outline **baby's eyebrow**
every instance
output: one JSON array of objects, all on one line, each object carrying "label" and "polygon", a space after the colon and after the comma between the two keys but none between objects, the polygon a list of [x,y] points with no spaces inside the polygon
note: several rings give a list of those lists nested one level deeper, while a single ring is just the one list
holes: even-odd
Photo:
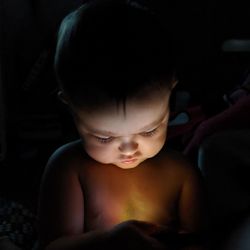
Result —
[{"label": "baby's eyebrow", "polygon": [[163,113],[160,117],[160,118],[153,122],[147,125],[140,129],[140,131],[146,131],[156,126],[162,122],[166,116],[168,112],[168,109],[167,111]]},{"label": "baby's eyebrow", "polygon": [[[152,128],[153,127],[154,127],[161,123],[165,118],[168,112],[168,108],[167,111],[164,112],[160,117],[160,118],[149,124],[140,129],[141,132],[137,132],[140,133],[146,131]],[[94,134],[105,135],[114,137],[118,137],[119,135],[116,134],[111,131],[105,130],[100,130],[92,128],[88,128],[89,131]]]}]

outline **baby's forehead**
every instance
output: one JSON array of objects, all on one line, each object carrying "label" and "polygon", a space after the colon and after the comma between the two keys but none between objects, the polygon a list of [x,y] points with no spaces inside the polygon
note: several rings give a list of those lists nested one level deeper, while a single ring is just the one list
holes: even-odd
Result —
[{"label": "baby's forehead", "polygon": [[78,115],[77,126],[80,128],[89,132],[107,136],[121,136],[125,135],[138,134],[154,128],[160,124],[166,118],[168,113],[168,108],[167,101],[161,101],[156,102],[152,102],[138,105],[131,103],[127,104],[125,112],[122,108],[118,109],[114,106],[105,107],[95,110],[89,112],[79,111]]},{"label": "baby's forehead", "polygon": [[92,101],[88,103],[84,103],[80,106],[78,110],[84,111],[90,114],[100,111],[107,110],[118,112],[123,112],[127,110],[152,106],[158,105],[162,103],[166,104],[165,100],[169,99],[171,91],[168,87],[162,88],[157,87],[151,88],[143,89],[132,95],[125,95],[121,97],[116,98],[114,97],[110,98],[107,94],[103,94],[99,92],[91,97]]},{"label": "baby's forehead", "polygon": [[169,109],[168,105],[170,96],[170,94],[166,93],[164,94],[158,95],[144,96],[144,98],[135,98],[127,99],[123,104],[122,102],[116,103],[115,101],[103,103],[103,105],[99,105],[90,107],[80,108],[76,110],[77,119],[80,123],[85,124],[106,124],[105,127],[108,127],[109,121],[115,123],[132,122],[135,120],[137,124],[141,119],[142,126],[144,120],[146,124],[149,123],[153,120],[158,118],[164,116]]}]

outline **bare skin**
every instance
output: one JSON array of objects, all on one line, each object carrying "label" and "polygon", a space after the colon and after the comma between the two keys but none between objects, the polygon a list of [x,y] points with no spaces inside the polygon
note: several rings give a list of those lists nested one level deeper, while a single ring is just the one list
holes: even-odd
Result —
[{"label": "bare skin", "polygon": [[42,182],[39,211],[40,227],[40,249],[52,250],[113,249],[169,249],[156,238],[156,234],[160,232],[188,233],[199,232],[203,226],[203,197],[201,181],[198,172],[182,158],[180,154],[168,152],[164,147],[166,139],[169,110],[168,106],[171,90],[152,89],[135,98],[126,100],[126,114],[122,108],[110,103],[92,111],[72,107],[74,118],[81,140],[66,145],[58,149],[49,160]]},{"label": "bare skin", "polygon": [[[70,235],[78,235],[83,233],[97,230],[105,231],[110,230],[116,225],[125,221],[136,220],[164,226],[166,230],[178,232],[197,232],[202,229],[203,215],[201,186],[199,177],[194,169],[174,153],[167,153],[163,151],[153,158],[143,162],[138,167],[127,170],[122,169],[112,165],[104,165],[93,160],[88,156],[83,154],[81,142],[76,142],[69,145],[56,154],[54,159],[50,163],[47,172],[47,176],[50,176],[43,185],[44,200],[50,201],[47,204],[43,203],[41,218],[41,229],[43,233],[42,240],[45,244],[53,240],[59,236]],[[57,168],[60,168],[60,177],[53,179],[53,174],[59,172]],[[50,227],[46,227],[49,223]]]}]

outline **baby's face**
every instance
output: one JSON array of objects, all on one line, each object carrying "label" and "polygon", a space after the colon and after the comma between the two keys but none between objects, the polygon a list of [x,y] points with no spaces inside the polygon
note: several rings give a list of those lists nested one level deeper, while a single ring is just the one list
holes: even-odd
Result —
[{"label": "baby's face", "polygon": [[113,164],[118,167],[125,169],[134,168],[147,159],[155,156],[160,151],[164,144],[166,139],[167,125],[169,117],[169,105],[170,91],[160,91],[158,90],[147,94],[140,98],[127,100],[125,113],[122,105],[110,104],[96,110],[91,111],[79,110],[75,110],[75,123],[80,135],[83,140],[85,149],[89,156],[98,162],[105,164]]}]

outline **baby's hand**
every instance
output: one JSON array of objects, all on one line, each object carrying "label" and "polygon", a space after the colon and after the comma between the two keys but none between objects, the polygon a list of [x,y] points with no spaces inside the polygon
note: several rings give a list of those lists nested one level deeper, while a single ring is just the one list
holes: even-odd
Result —
[{"label": "baby's hand", "polygon": [[144,249],[142,250],[167,249],[162,243],[153,236],[154,233],[158,231],[160,226],[150,223],[141,221],[133,220],[129,220],[116,225],[113,229],[108,232],[108,241],[110,244],[110,249],[130,250]]},{"label": "baby's hand", "polygon": [[181,249],[186,247],[190,247],[199,246],[204,243],[204,240],[201,235],[200,235],[196,233],[179,233],[163,229],[155,232],[151,235],[153,237],[159,241],[163,244],[171,249]]}]

